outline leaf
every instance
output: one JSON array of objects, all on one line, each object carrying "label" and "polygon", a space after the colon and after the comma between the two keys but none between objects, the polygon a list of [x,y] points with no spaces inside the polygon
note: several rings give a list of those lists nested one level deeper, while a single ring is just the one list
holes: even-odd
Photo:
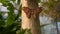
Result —
[{"label": "leaf", "polygon": [[49,24],[45,24],[39,26],[42,27],[52,24],[50,23]]},{"label": "leaf", "polygon": [[14,10],[14,8],[12,4],[10,3],[8,3],[8,6],[10,7],[6,8],[10,11],[8,14],[7,23],[6,24],[7,26],[12,24],[13,22],[14,24],[15,18],[14,14],[13,16]]},{"label": "leaf", "polygon": [[42,0],[38,0],[38,3],[42,2],[40,1]]},{"label": "leaf", "polygon": [[10,0],[14,2],[17,0]]},{"label": "leaf", "polygon": [[21,29],[19,33],[20,34],[24,34],[26,30],[27,29]]},{"label": "leaf", "polygon": [[1,0],[0,1],[1,4],[2,2],[3,6],[7,6],[7,3],[10,1],[4,0],[3,1]]},{"label": "leaf", "polygon": [[17,0],[17,4],[19,5],[21,1],[22,0]]},{"label": "leaf", "polygon": [[22,5],[20,5],[18,10],[18,14],[21,16]]}]

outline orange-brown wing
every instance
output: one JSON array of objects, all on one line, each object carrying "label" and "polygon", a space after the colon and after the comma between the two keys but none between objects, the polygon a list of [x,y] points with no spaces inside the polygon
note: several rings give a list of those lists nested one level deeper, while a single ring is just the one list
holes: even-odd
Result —
[{"label": "orange-brown wing", "polygon": [[30,18],[31,16],[31,9],[27,7],[24,7],[21,9],[25,11],[23,12],[25,12],[27,17]]},{"label": "orange-brown wing", "polygon": [[38,7],[40,8],[34,9],[33,14],[34,19],[37,19],[39,17],[39,13],[42,11],[42,7]]},{"label": "orange-brown wing", "polygon": [[33,11],[33,16],[36,21],[37,18],[37,10],[35,8]]},{"label": "orange-brown wing", "polygon": [[43,9],[43,7],[39,7],[38,9],[37,7],[37,14],[41,13],[41,12]]}]

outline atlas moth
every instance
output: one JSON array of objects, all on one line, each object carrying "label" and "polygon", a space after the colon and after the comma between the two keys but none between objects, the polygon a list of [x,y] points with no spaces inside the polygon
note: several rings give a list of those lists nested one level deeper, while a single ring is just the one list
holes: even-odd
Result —
[{"label": "atlas moth", "polygon": [[38,14],[42,11],[42,7],[39,7],[35,9],[32,9],[28,7],[22,7],[22,9],[26,14],[27,17],[30,18],[33,16],[35,20],[38,16],[40,15]]}]

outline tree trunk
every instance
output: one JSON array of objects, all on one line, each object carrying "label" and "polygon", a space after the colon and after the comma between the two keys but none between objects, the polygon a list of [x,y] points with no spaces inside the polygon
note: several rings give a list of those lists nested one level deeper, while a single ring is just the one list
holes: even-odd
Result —
[{"label": "tree trunk", "polygon": [[[41,33],[40,28],[39,18],[38,16],[36,20],[35,21],[33,17],[29,18],[28,18],[23,10],[22,11],[22,28],[25,29],[31,29],[31,33],[34,34],[40,34]],[[38,8],[38,4],[37,0],[22,0],[22,7],[28,7],[32,9],[37,8]]]}]

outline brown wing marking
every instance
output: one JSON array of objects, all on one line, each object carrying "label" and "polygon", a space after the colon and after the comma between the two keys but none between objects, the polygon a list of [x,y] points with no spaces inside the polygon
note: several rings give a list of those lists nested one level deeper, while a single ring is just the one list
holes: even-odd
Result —
[{"label": "brown wing marking", "polygon": [[23,12],[25,12],[27,17],[30,18],[31,16],[31,9],[27,7],[24,7],[21,9],[25,11]]}]

